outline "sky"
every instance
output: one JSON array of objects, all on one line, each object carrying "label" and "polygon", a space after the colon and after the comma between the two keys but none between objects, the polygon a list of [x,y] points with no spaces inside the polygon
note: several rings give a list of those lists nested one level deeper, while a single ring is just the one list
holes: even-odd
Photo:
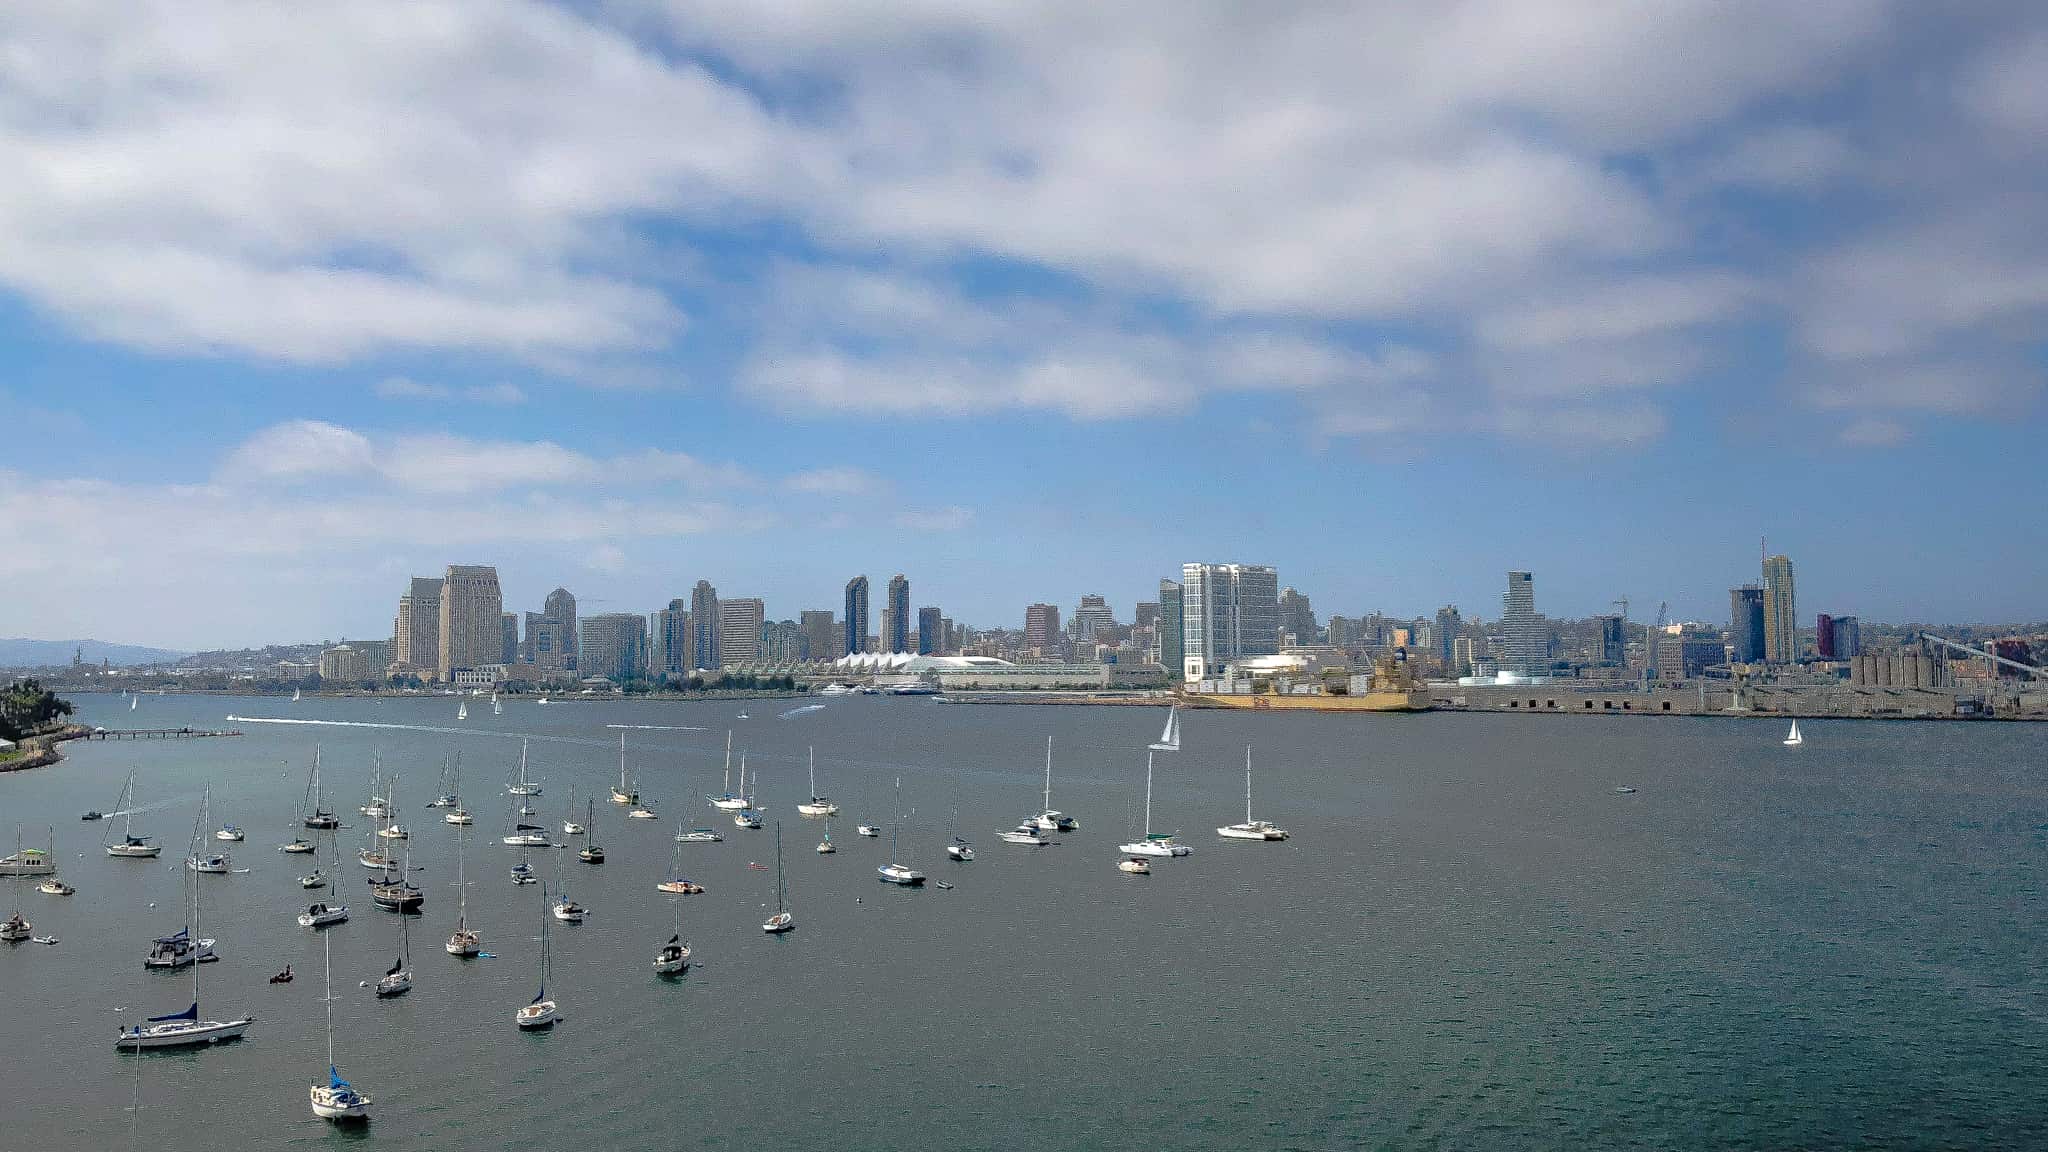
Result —
[{"label": "sky", "polygon": [[0,633],[193,648],[385,635],[407,576],[494,563],[513,612],[566,585],[587,611],[652,611],[707,578],[726,596],[764,596],[771,619],[838,605],[846,578],[907,573],[914,601],[975,625],[1020,627],[1025,604],[1106,594],[1123,620],[1186,560],[1270,563],[1324,614],[1498,614],[1506,569],[1534,570],[1540,611],[1581,617],[1628,596],[1634,615],[1725,621],[1729,586],[1757,579],[1760,543],[1795,560],[1800,612],[1953,623],[2048,618],[2048,484],[2041,472],[2048,334],[2048,9],[2038,4],[1748,0],[1042,4],[433,0],[268,6],[27,0],[0,27]]}]

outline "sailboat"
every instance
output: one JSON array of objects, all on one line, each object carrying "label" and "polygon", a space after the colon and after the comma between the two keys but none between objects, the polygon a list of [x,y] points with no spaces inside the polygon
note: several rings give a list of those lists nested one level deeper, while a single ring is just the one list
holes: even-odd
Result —
[{"label": "sailboat", "polygon": [[302,698],[301,693],[301,689],[295,687],[292,702],[295,703],[300,702]]},{"label": "sailboat", "polygon": [[1224,826],[1217,829],[1219,835],[1226,838],[1247,840],[1276,841],[1289,839],[1289,833],[1268,821],[1254,821],[1251,814],[1252,749],[1248,744],[1246,752],[1246,815],[1243,823]]},{"label": "sailboat", "polygon": [[1178,705],[1170,706],[1165,726],[1158,740],[1149,745],[1150,750],[1176,752],[1181,749],[1181,726]]},{"label": "sailboat", "polygon": [[879,879],[883,882],[909,887],[923,886],[926,879],[924,874],[897,861],[897,841],[902,819],[900,799],[900,775],[895,784],[897,800],[895,818],[891,827],[891,862],[877,868]]},{"label": "sailboat", "polygon": [[724,785],[725,791],[723,795],[715,797],[706,796],[714,808],[729,811],[740,811],[749,807],[745,796],[731,792],[731,766],[732,732],[729,728],[726,744]]},{"label": "sailboat", "polygon": [[418,911],[424,904],[424,891],[410,882],[409,844],[395,876],[389,871],[370,881],[373,900],[378,907],[404,915]]},{"label": "sailboat", "polygon": [[823,837],[816,847],[816,853],[821,854],[835,854],[838,850],[831,838],[831,831],[830,818],[827,817],[826,828]]},{"label": "sailboat", "polygon": [[458,721],[466,721],[468,716],[466,700],[459,703],[457,717]]},{"label": "sailboat", "polygon": [[334,1058],[333,1041],[331,974],[331,941],[323,936],[323,950],[326,974],[323,998],[326,1008],[326,1021],[329,1069],[329,1078],[326,1084],[312,1083],[309,1092],[311,1109],[316,1117],[334,1121],[368,1121],[371,1099],[355,1090],[347,1081],[339,1077]]},{"label": "sailboat", "polygon": [[108,856],[134,858],[154,858],[160,854],[161,846],[149,842],[151,838],[147,836],[138,837],[133,834],[132,825],[134,810],[134,792],[135,772],[131,771],[118,800],[116,811],[124,817],[122,843],[107,843],[103,833],[103,845]]},{"label": "sailboat", "polygon": [[522,857],[521,861],[513,866],[510,870],[510,875],[515,885],[523,886],[538,883],[539,880],[527,858]]},{"label": "sailboat", "polygon": [[519,796],[530,796],[542,794],[541,784],[529,780],[527,772],[527,760],[528,740],[522,739],[519,775],[518,782],[507,787],[508,794]]},{"label": "sailboat", "polygon": [[1804,744],[1804,739],[1796,718],[1791,724],[1790,731],[1782,743],[1786,746],[1795,747]]},{"label": "sailboat", "polygon": [[657,974],[665,976],[681,975],[687,969],[691,955],[690,946],[681,942],[679,933],[672,936],[659,950],[653,962],[653,969]]},{"label": "sailboat", "polygon": [[806,803],[800,803],[797,807],[800,814],[807,817],[828,817],[838,814],[840,808],[828,798],[818,794],[815,776],[815,749],[813,745],[810,749],[809,771],[811,799]]},{"label": "sailboat", "polygon": [[373,772],[371,784],[371,796],[367,803],[359,807],[359,813],[377,820],[389,816],[388,805],[379,790],[382,785],[381,764],[381,754],[375,754],[373,758]]},{"label": "sailboat", "polygon": [[320,748],[316,743],[307,789],[307,798],[310,810],[302,807],[302,824],[309,829],[324,830],[339,829],[339,817],[324,807],[324,797],[321,792],[320,775]]},{"label": "sailboat", "polygon": [[1153,834],[1150,829],[1152,804],[1153,754],[1148,751],[1146,785],[1145,825],[1143,839],[1121,845],[1119,850],[1134,855],[1166,857],[1178,857],[1191,855],[1192,849],[1175,841],[1174,834],[1168,833]]},{"label": "sailboat", "polygon": [[763,931],[770,934],[782,934],[794,929],[793,915],[788,910],[784,877],[780,822],[777,823],[777,880],[776,884],[777,900],[777,912],[763,924]]},{"label": "sailboat", "polygon": [[759,830],[763,825],[763,818],[760,810],[756,808],[747,787],[746,755],[743,751],[741,759],[740,776],[740,789],[743,806],[734,818],[734,824],[739,827]]},{"label": "sailboat", "polygon": [[583,849],[578,852],[579,860],[589,864],[602,864],[605,859],[604,849],[595,842],[594,829],[594,801],[587,799],[587,813],[586,818],[592,831]]},{"label": "sailboat", "polygon": [[588,824],[573,821],[573,799],[574,785],[572,784],[569,794],[568,815],[565,819],[561,829],[565,835],[583,835],[587,830]]},{"label": "sailboat", "polygon": [[[458,806],[459,800],[457,793],[451,789],[451,772],[459,772],[459,768],[452,768],[446,759],[440,773],[439,786],[444,790],[431,801],[425,804],[425,808],[452,808]],[[459,761],[459,752],[456,759]]]},{"label": "sailboat", "polygon": [[700,894],[704,892],[703,886],[684,878],[681,873],[681,837],[677,836],[677,842],[672,848],[668,877],[656,885],[658,891],[671,894]]},{"label": "sailboat", "polygon": [[131,697],[131,701],[130,708],[131,712],[135,710],[139,702],[139,694]]},{"label": "sailboat", "polygon": [[401,916],[399,922],[401,937],[401,946],[399,956],[375,986],[375,995],[380,998],[392,998],[410,991],[412,986],[409,963],[409,917]]},{"label": "sailboat", "polygon": [[722,842],[724,836],[714,830],[706,828],[699,828],[685,831],[678,820],[676,833],[673,838],[676,843],[713,843]]},{"label": "sailboat", "polygon": [[561,859],[558,855],[556,884],[558,889],[557,896],[552,908],[552,913],[555,918],[564,922],[581,924],[588,910],[573,900],[567,892],[561,878]]},{"label": "sailboat", "polygon": [[626,734],[621,730],[619,740],[619,784],[611,790],[610,802],[623,805],[636,805],[641,801],[637,788],[629,788],[627,781],[626,748]]},{"label": "sailboat", "polygon": [[972,845],[957,834],[958,811],[955,807],[949,827],[949,833],[952,842],[945,848],[950,859],[961,862],[973,861],[975,855]]},{"label": "sailboat", "polygon": [[[395,787],[396,775],[386,782],[386,792],[382,798],[373,797],[372,803],[364,808],[365,813],[390,821],[387,825],[374,830],[371,836],[383,838],[387,840],[405,838],[393,833],[401,830],[396,823]],[[364,867],[389,872],[394,862],[389,851],[377,847],[373,839],[366,837],[366,848],[358,854],[359,861]]]},{"label": "sailboat", "polygon": [[1032,821],[1042,831],[1071,832],[1078,826],[1073,819],[1056,810],[1050,809],[1050,786],[1052,759],[1052,738],[1049,734],[1047,741],[1045,767],[1043,809]]},{"label": "sailboat", "polygon": [[541,944],[539,964],[539,991],[531,1002],[517,1010],[514,1021],[521,1030],[532,1030],[547,1027],[557,1023],[561,1018],[557,1003],[547,997],[545,984],[551,975],[548,916],[547,911],[549,904],[545,885],[543,884],[541,928]]},{"label": "sailboat", "polygon": [[442,818],[445,824],[460,826],[468,826],[474,823],[473,817],[462,807],[459,799],[460,785],[461,755],[457,752],[448,784],[450,791],[440,799],[443,807],[450,809],[443,814]]},{"label": "sailboat", "polygon": [[202,852],[206,828],[209,824],[210,802],[210,788],[203,791],[201,808],[194,830],[186,865],[192,872],[206,874],[227,874],[230,870],[229,858],[225,852]]},{"label": "sailboat", "polygon": [[466,920],[466,855],[463,835],[458,831],[458,875],[459,905],[457,929],[446,942],[445,949],[449,954],[462,958],[475,958],[481,950],[480,934],[468,926]]},{"label": "sailboat", "polygon": [[[199,1019],[201,964],[193,963],[193,1003],[185,1011],[147,1018],[146,1022],[121,1031],[117,1034],[117,1050],[136,1051],[148,1049],[211,1044],[242,1037],[254,1019],[247,1017],[225,1021]],[[200,884],[191,884],[191,928],[195,936],[200,928]]]}]

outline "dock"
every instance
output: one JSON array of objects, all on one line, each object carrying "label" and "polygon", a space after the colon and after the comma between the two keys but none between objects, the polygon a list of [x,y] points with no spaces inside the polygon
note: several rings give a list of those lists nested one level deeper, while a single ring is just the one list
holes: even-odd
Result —
[{"label": "dock", "polygon": [[87,733],[84,738],[91,740],[119,740],[190,739],[224,737],[238,737],[244,734],[239,730],[212,730],[184,727],[179,728],[120,730],[97,728]]}]

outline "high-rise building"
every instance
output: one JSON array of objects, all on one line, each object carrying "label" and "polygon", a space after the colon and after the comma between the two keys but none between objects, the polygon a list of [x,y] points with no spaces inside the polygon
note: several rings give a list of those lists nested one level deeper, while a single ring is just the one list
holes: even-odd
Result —
[{"label": "high-rise building", "polygon": [[1475,662],[1475,658],[1481,651],[1480,643],[1470,636],[1459,636],[1453,640],[1451,660],[1449,670],[1460,675],[1467,674]]},{"label": "high-rise building", "polygon": [[1462,615],[1455,605],[1446,605],[1438,610],[1436,617],[1436,638],[1437,655],[1447,669],[1455,666],[1453,643],[1463,630]]},{"label": "high-rise building", "polygon": [[574,672],[579,666],[579,633],[577,601],[566,588],[557,587],[545,598],[543,606],[545,615],[555,628],[556,636],[555,648],[560,662],[559,668]]},{"label": "high-rise building", "polygon": [[520,648],[519,625],[518,617],[515,613],[505,612],[501,614],[502,640],[502,653],[501,662],[508,665],[518,662]]},{"label": "high-rise building", "polygon": [[443,578],[439,612],[438,679],[451,683],[456,669],[475,669],[503,663],[502,600],[495,567],[479,565],[449,565]]},{"label": "high-rise building", "polygon": [[1183,651],[1182,674],[1189,682],[1217,677],[1229,662],[1248,656],[1276,654],[1279,649],[1280,615],[1277,573],[1271,566],[1192,563],[1183,565]]},{"label": "high-rise building", "polygon": [[667,607],[650,615],[650,631],[649,674],[654,677],[667,676],[677,679],[685,678],[691,669],[688,661],[690,645],[690,616],[684,600],[678,598],[670,600]]},{"label": "high-rise building", "polygon": [[693,643],[692,657],[694,668],[706,670],[721,667],[719,631],[720,618],[716,588],[708,580],[698,580],[693,588],[690,607]]},{"label": "high-rise building", "polygon": [[1859,619],[1855,616],[1836,616],[1829,622],[1834,658],[1838,660],[1853,660],[1861,655]]},{"label": "high-rise building", "polygon": [[1736,663],[1745,664],[1761,663],[1765,658],[1765,618],[1763,589],[1755,584],[1730,589],[1731,612],[1730,645],[1732,650],[1730,658]]},{"label": "high-rise building", "polygon": [[1836,658],[1835,652],[1833,628],[1833,617],[1825,613],[1816,616],[1815,639],[1815,657],[1820,660],[1832,660]]},{"label": "high-rise building", "polygon": [[1172,675],[1183,667],[1184,610],[1182,585],[1170,580],[1161,580],[1159,584],[1160,621],[1159,626],[1159,663]]},{"label": "high-rise building", "polygon": [[1157,602],[1138,601],[1135,605],[1133,623],[1134,628],[1156,627],[1159,618],[1160,606]]},{"label": "high-rise building", "polygon": [[1033,649],[1047,649],[1055,647],[1060,629],[1060,609],[1055,605],[1040,603],[1028,605],[1025,616],[1025,647]]},{"label": "high-rise building", "polygon": [[916,651],[921,655],[942,655],[947,650],[941,610],[935,606],[926,606],[919,609],[917,615],[918,626]]},{"label": "high-rise building", "polygon": [[1624,619],[1618,615],[1602,615],[1595,618],[1599,625],[1598,651],[1594,654],[1598,663],[1620,666],[1626,662],[1626,635]]},{"label": "high-rise building", "polygon": [[587,676],[601,676],[620,684],[643,676],[645,667],[646,619],[636,613],[607,613],[583,618],[579,623],[578,670]]},{"label": "high-rise building", "polygon": [[1280,592],[1278,602],[1281,632],[1293,634],[1298,645],[1315,645],[1319,638],[1319,628],[1309,597],[1290,586]]},{"label": "high-rise building", "polygon": [[401,597],[395,627],[398,662],[410,666],[417,675],[430,679],[438,674],[440,601],[442,581],[438,579],[414,577],[410,579],[409,591]]},{"label": "high-rise building", "polygon": [[866,651],[869,620],[869,584],[865,574],[849,580],[845,588],[843,614],[843,624],[845,640],[845,654],[852,655]]},{"label": "high-rise building", "polygon": [[771,665],[783,665],[804,662],[807,658],[807,640],[802,628],[796,621],[786,620],[764,624],[762,635],[762,662]]},{"label": "high-rise building", "polygon": [[1549,663],[1549,641],[1547,625],[1535,610],[1532,573],[1524,571],[1509,571],[1501,628],[1503,648],[1502,668],[1528,675],[1539,675],[1546,671]]},{"label": "high-rise building", "polygon": [[1784,554],[1766,558],[1763,563],[1764,644],[1766,662],[1776,664],[1795,664],[1800,656],[1796,618],[1796,603],[1792,562]]},{"label": "high-rise building", "polygon": [[1089,594],[1082,597],[1072,619],[1070,633],[1077,646],[1086,646],[1095,643],[1099,633],[1105,629],[1113,629],[1116,623],[1113,611],[1107,604],[1105,598],[1099,595]]},{"label": "high-rise building", "polygon": [[887,587],[887,600],[882,634],[884,651],[894,653],[911,651],[909,632],[911,617],[908,579],[899,572],[891,578]]},{"label": "high-rise building", "polygon": [[807,658],[816,661],[830,661],[845,653],[838,650],[843,640],[835,626],[835,615],[829,610],[805,610],[800,613],[800,627],[805,635]]},{"label": "high-rise building", "polygon": [[720,667],[736,667],[757,662],[762,659],[765,610],[764,602],[756,597],[719,600],[719,647]]}]

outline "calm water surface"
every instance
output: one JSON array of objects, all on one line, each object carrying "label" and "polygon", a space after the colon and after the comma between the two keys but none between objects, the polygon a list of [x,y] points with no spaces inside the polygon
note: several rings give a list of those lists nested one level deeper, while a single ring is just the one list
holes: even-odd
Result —
[{"label": "calm water surface", "polygon": [[[40,844],[54,824],[71,899],[8,880],[0,895],[62,944],[0,949],[0,1149],[316,1147],[362,1139],[393,1149],[484,1147],[1162,1148],[2048,1146],[2048,982],[2041,976],[2048,727],[1815,722],[1797,751],[1771,721],[1188,714],[1182,753],[1159,756],[1154,827],[1181,830],[1197,853],[1133,878],[1113,869],[1161,711],[965,705],[858,697],[783,719],[801,701],[705,704],[511,702],[457,724],[452,700],[257,700],[82,697],[81,719],[114,727],[222,726],[225,713],[461,728],[458,733],[247,725],[243,739],[70,745],[63,765],[0,777],[0,834]],[[180,926],[183,853],[207,784],[217,819],[246,827],[233,875],[202,877],[203,923],[226,957],[203,971],[203,1010],[257,1017],[243,1043],[139,1059],[114,1053],[116,1028],[188,1003],[191,978],[142,970],[148,938]],[[309,1116],[304,1086],[324,1071],[320,938],[294,924],[308,857],[284,855],[316,739],[332,805],[347,815],[340,889],[356,916],[333,931],[338,1063],[377,1103],[366,1137],[339,1132]],[[511,1013],[533,995],[542,889],[510,884],[504,834],[520,733],[530,734],[544,824],[597,789],[601,869],[541,850],[534,862],[593,909],[583,926],[554,925],[556,994],[568,1019],[548,1035],[519,1034]],[[400,948],[399,918],[374,909],[355,860],[373,755],[394,773],[428,906],[411,924],[415,991],[381,1003],[366,988]],[[462,963],[440,950],[456,916],[456,832],[428,809],[444,755],[463,755],[472,920],[497,958]],[[108,859],[81,810],[109,808],[131,768],[163,860]],[[712,811],[728,726],[759,776],[770,828],[747,833]],[[1045,736],[1055,737],[1054,803],[1083,822],[1050,849],[1008,846],[993,835],[1037,808]],[[856,820],[888,822],[902,777],[903,859],[956,888],[901,891],[876,882],[889,843],[855,837]],[[631,733],[633,770],[661,821],[629,821],[602,797],[616,770],[615,723],[705,727]],[[1294,831],[1284,845],[1223,842],[1212,828],[1241,818],[1245,744],[1258,758],[1256,813]],[[723,831],[724,844],[685,846],[685,873],[710,889],[696,898],[659,895],[676,817]],[[814,853],[823,823],[799,819],[806,746],[816,745],[820,788],[843,804],[834,857]],[[769,938],[776,819],[782,820],[796,933]],[[698,962],[673,984],[649,972],[651,953],[679,924]],[[980,859],[957,865],[942,855],[956,813]]]}]

